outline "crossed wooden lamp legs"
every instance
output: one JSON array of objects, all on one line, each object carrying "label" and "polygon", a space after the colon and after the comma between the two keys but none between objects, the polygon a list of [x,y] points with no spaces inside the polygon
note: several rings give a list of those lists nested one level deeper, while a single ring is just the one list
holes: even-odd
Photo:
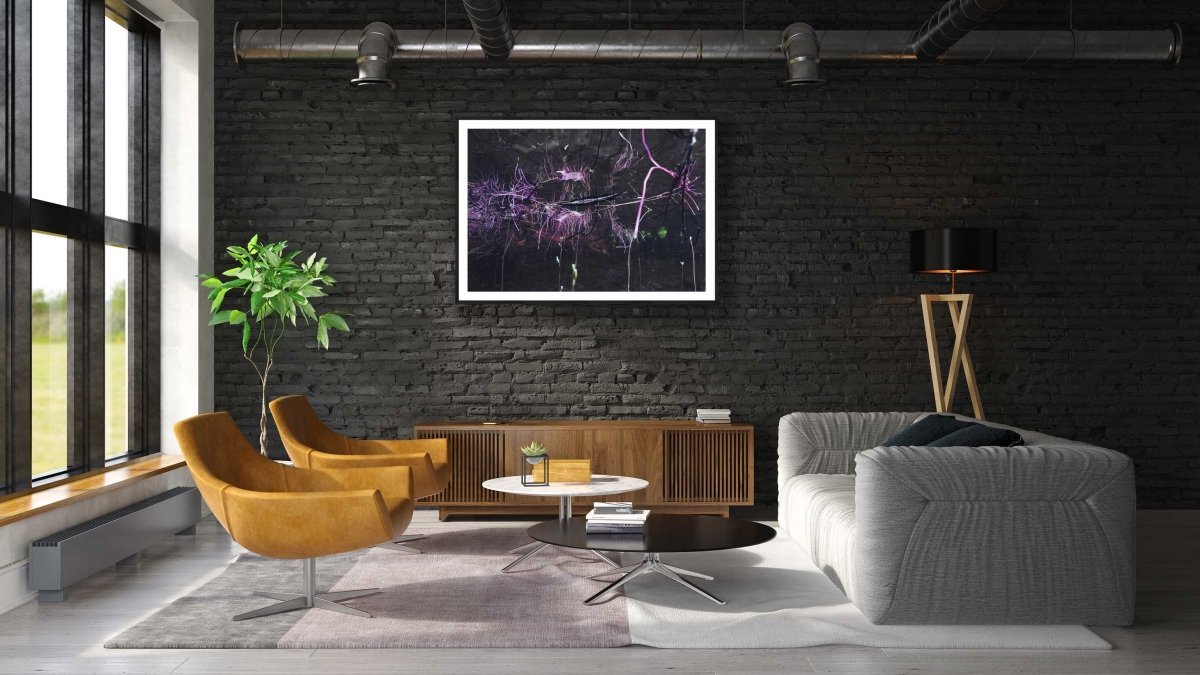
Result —
[{"label": "crossed wooden lamp legs", "polygon": [[[986,419],[966,338],[973,295],[953,293],[938,295],[922,294],[920,298],[927,344],[936,411],[945,412],[949,410],[954,398],[960,367],[965,378],[974,414],[977,419]],[[945,302],[948,306],[955,334],[948,373],[943,383],[933,311],[933,304]]]}]

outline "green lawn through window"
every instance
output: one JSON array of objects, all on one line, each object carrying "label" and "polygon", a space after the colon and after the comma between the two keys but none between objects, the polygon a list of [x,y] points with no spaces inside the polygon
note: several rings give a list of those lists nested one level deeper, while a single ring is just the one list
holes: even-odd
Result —
[{"label": "green lawn through window", "polygon": [[[67,342],[53,342],[36,342],[32,345],[33,369],[32,459],[34,476],[63,469],[67,462],[67,421],[68,407],[67,384]],[[107,342],[105,351],[106,421],[105,440],[106,456],[120,455],[126,453],[126,345],[122,334]]]}]

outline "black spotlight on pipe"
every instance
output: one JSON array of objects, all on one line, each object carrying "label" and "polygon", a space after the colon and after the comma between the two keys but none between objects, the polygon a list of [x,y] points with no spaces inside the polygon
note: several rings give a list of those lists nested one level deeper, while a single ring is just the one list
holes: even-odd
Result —
[{"label": "black spotlight on pipe", "polygon": [[396,49],[395,35],[391,26],[382,22],[372,22],[363,31],[359,41],[357,62],[358,70],[358,77],[351,80],[350,85],[357,87],[387,86],[395,90],[395,82],[388,77],[388,67]]},{"label": "black spotlight on pipe", "polygon": [[795,88],[809,88],[823,86],[826,80],[821,76],[820,59],[820,45],[815,31],[810,25],[803,23],[794,23],[786,28],[781,35],[781,46],[787,62],[788,73],[787,86]]}]

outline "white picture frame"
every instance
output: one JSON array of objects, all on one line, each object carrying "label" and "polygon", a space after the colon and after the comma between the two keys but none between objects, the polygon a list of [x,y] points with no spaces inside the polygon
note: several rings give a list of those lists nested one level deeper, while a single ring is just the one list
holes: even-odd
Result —
[{"label": "white picture frame", "polygon": [[716,133],[714,120],[544,120],[478,119],[459,121],[458,154],[457,294],[459,302],[711,302],[716,300]]}]

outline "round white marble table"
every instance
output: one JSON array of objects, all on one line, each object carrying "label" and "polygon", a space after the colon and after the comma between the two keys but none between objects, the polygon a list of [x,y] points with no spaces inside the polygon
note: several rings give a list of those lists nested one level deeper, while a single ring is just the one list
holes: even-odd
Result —
[{"label": "round white marble table", "polygon": [[[525,496],[548,497],[559,497],[559,520],[564,521],[572,518],[572,498],[577,497],[594,497],[638,491],[646,488],[650,484],[645,480],[633,477],[593,474],[589,483],[552,483],[540,486],[524,486],[521,482],[521,476],[509,476],[491,479],[482,483],[483,488],[495,491]],[[530,550],[503,568],[503,572],[508,572],[513,568],[550,545],[545,543],[535,541],[513,550],[513,553],[529,546],[534,546]],[[614,568],[620,568],[620,565],[598,550],[592,552]]]}]

